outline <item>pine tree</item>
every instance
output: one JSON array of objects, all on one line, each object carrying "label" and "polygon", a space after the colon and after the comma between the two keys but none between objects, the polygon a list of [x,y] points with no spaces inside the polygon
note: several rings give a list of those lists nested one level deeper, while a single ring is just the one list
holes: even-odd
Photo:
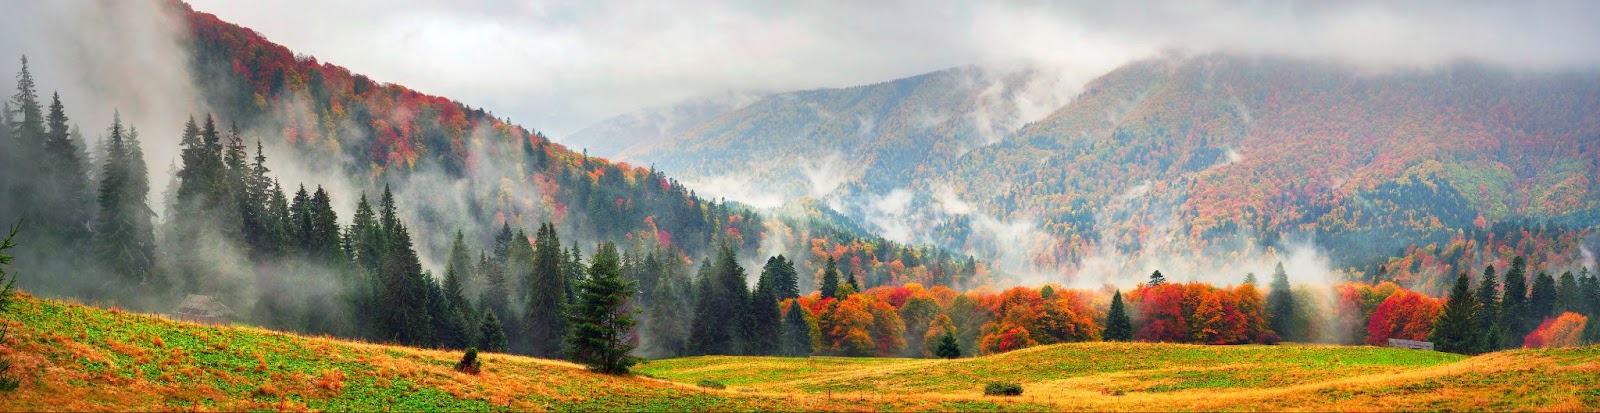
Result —
[{"label": "pine tree", "polygon": [[485,351],[497,352],[506,350],[507,339],[501,323],[495,312],[488,308],[484,308],[479,329],[477,347]]},{"label": "pine tree", "polygon": [[1474,318],[1478,305],[1474,300],[1469,288],[1468,276],[1464,271],[1458,277],[1439,318],[1435,321],[1434,328],[1428,339],[1433,342],[1439,351],[1465,354],[1475,352],[1482,339],[1476,327]]},{"label": "pine tree", "polygon": [[1257,276],[1252,272],[1248,272],[1242,284],[1255,286],[1257,283]]},{"label": "pine tree", "polygon": [[1532,329],[1524,329],[1525,320],[1530,312],[1528,302],[1528,290],[1526,282],[1526,263],[1523,257],[1518,256],[1513,259],[1511,266],[1504,275],[1503,290],[1496,328],[1496,334],[1500,334],[1501,342],[1499,348],[1509,348],[1520,347],[1522,338]]},{"label": "pine tree", "polygon": [[775,286],[777,290],[777,298],[780,300],[798,298],[800,293],[798,274],[793,262],[780,254],[776,257],[777,259],[773,269],[774,273]]},{"label": "pine tree", "polygon": [[847,262],[842,270],[844,274],[845,284],[849,286],[851,292],[859,292],[863,291],[854,273],[853,266]]},{"label": "pine tree", "polygon": [[1119,290],[1114,292],[1108,313],[1105,330],[1103,336],[1106,341],[1128,341],[1133,338],[1133,334],[1130,316],[1128,314],[1126,308]]},{"label": "pine tree", "polygon": [[683,267],[682,262],[676,258],[670,258],[662,261],[661,277],[650,301],[651,305],[645,325],[646,336],[650,339],[644,353],[653,357],[675,357],[689,354],[689,337],[691,330],[691,320],[694,313],[693,286]]},{"label": "pine tree", "polygon": [[778,257],[771,257],[759,278],[749,304],[750,312],[750,328],[745,339],[749,344],[749,353],[755,355],[771,355],[778,353],[781,341],[780,333],[782,318],[777,296],[776,280],[777,274],[773,264]]},{"label": "pine tree", "polygon": [[587,275],[578,286],[579,295],[569,320],[572,328],[566,339],[572,360],[587,366],[593,371],[609,374],[627,374],[630,367],[639,360],[629,354],[637,345],[637,336],[634,330],[634,310],[628,305],[634,286],[621,277],[616,247],[609,241],[598,246]]},{"label": "pine tree", "polygon": [[433,346],[454,349],[465,349],[473,344],[471,339],[472,329],[461,309],[453,306],[440,283],[429,274],[424,276],[428,290],[428,312],[432,327]]},{"label": "pine tree", "polygon": [[1529,312],[1527,317],[1524,321],[1524,326],[1530,331],[1546,319],[1557,315],[1554,311],[1556,307],[1557,294],[1555,278],[1541,271],[1534,279],[1529,298]]},{"label": "pine tree", "polygon": [[43,145],[45,175],[41,179],[49,190],[38,193],[44,198],[36,200],[47,228],[57,232],[69,242],[77,242],[88,235],[85,224],[85,218],[91,216],[88,199],[88,179],[84,159],[79,157],[79,146],[73,140],[59,95],[54,93],[47,117],[47,128]]},{"label": "pine tree", "polygon": [[[38,100],[35,83],[30,71],[27,59],[24,55],[21,59],[21,67],[17,76],[16,91],[9,103],[13,107],[7,109],[6,114],[13,145],[11,152],[12,157],[6,166],[12,167],[7,171],[7,177],[12,179],[9,199],[26,199],[41,192],[35,187],[39,184],[34,179],[21,179],[21,177],[31,177],[43,175],[46,163],[34,161],[41,158],[45,145],[45,124],[43,110]],[[38,212],[25,207],[21,212],[23,216],[32,216]],[[13,113],[21,117],[12,117]]]},{"label": "pine tree", "polygon": [[811,355],[813,350],[813,340],[809,323],[805,319],[804,310],[797,300],[791,300],[789,308],[784,318],[780,353],[785,356],[792,357],[807,357]]},{"label": "pine tree", "polygon": [[137,141],[130,142],[125,136],[119,114],[114,116],[108,139],[108,155],[103,169],[98,199],[99,211],[95,226],[97,245],[96,251],[100,261],[113,271],[121,273],[121,280],[128,285],[138,285],[149,281],[150,273],[154,265],[154,244],[150,210],[146,202],[148,187],[140,188],[140,183],[144,181],[137,176],[143,164],[142,153],[137,151]]},{"label": "pine tree", "polygon": [[830,256],[827,261],[823,274],[822,283],[820,287],[822,299],[835,298],[838,294],[840,283],[839,274],[837,264],[834,259]]},{"label": "pine tree", "polygon": [[1475,292],[1475,302],[1479,305],[1474,314],[1474,326],[1480,333],[1480,340],[1474,351],[1481,353],[1494,351],[1499,349],[1503,340],[1497,328],[1498,314],[1500,306],[1499,297],[1499,285],[1495,268],[1492,264],[1485,267],[1480,283]]},{"label": "pine tree", "polygon": [[940,338],[937,346],[934,351],[934,355],[941,358],[950,359],[958,358],[962,356],[962,352],[954,332],[948,332]]},{"label": "pine tree", "polygon": [[1270,328],[1286,341],[1302,341],[1301,330],[1301,324],[1296,318],[1296,305],[1286,272],[1281,262],[1276,265],[1270,287],[1267,306]]},{"label": "pine tree", "polygon": [[428,303],[428,286],[407,228],[399,220],[394,199],[390,188],[386,185],[380,200],[379,222],[382,232],[383,248],[377,273],[379,298],[371,312],[379,315],[379,339],[410,345],[426,345],[434,341]]},{"label": "pine tree", "polygon": [[1554,309],[1551,313],[1557,315],[1568,312],[1579,313],[1583,313],[1582,302],[1582,293],[1577,279],[1570,271],[1566,271],[1560,277],[1556,287],[1556,297]]},{"label": "pine tree", "polygon": [[554,357],[561,354],[562,339],[566,334],[567,285],[563,267],[567,260],[553,224],[545,223],[536,232],[530,287],[528,291],[527,336],[529,353],[539,357]]},{"label": "pine tree", "polygon": [[1587,268],[1583,268],[1579,274],[1580,302],[1587,304],[1581,306],[1580,312],[1591,320],[1587,323],[1582,335],[1584,342],[1592,344],[1600,344],[1600,277],[1590,273]]},{"label": "pine tree", "polygon": [[747,348],[744,338],[750,336],[749,295],[744,283],[745,275],[744,269],[738,265],[736,255],[731,247],[722,245],[714,262],[702,266],[701,276],[696,282],[698,291],[690,341],[692,354],[716,354],[733,355],[742,354]]},{"label": "pine tree", "polygon": [[1166,283],[1166,278],[1159,270],[1155,270],[1150,276],[1147,285],[1152,287],[1161,285]]}]

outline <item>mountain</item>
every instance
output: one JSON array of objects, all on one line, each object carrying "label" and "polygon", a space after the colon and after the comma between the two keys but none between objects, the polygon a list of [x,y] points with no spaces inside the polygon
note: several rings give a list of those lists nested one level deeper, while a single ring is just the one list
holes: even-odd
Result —
[{"label": "mountain", "polygon": [[562,139],[568,146],[583,149],[596,156],[614,158],[640,151],[639,147],[646,147],[682,133],[690,128],[747,105],[763,97],[761,93],[728,92],[720,94],[692,99],[668,105],[649,108],[613,117],[578,131]]},{"label": "mountain", "polygon": [[[971,149],[988,143],[1024,121],[1017,101],[1051,101],[1054,83],[1034,83],[1036,68],[1025,67],[1002,70],[962,67],[877,84],[835,89],[820,89],[774,94],[659,139],[634,146],[623,153],[624,157],[650,163],[691,182],[736,184],[791,198],[803,196],[824,197],[843,183],[887,183],[907,181]],[[589,129],[608,130],[629,128],[627,120],[652,117],[651,111],[603,122]]]},{"label": "mountain", "polygon": [[[626,245],[661,246],[689,261],[708,256],[720,243],[728,242],[754,263],[760,252],[789,254],[803,271],[819,274],[826,257],[811,252],[830,251],[834,259],[850,253],[869,258],[866,269],[888,279],[907,279],[888,268],[908,267],[926,274],[941,262],[950,268],[971,268],[970,259],[940,249],[894,242],[871,234],[809,226],[799,219],[766,216],[747,206],[702,197],[661,171],[590,156],[552,141],[541,132],[510,123],[484,110],[394,84],[384,84],[311,56],[298,55],[252,31],[180,3],[175,6],[189,28],[190,69],[203,96],[224,122],[236,122],[251,137],[285,145],[302,166],[331,165],[316,172],[374,194],[390,184],[417,227],[418,249],[425,257],[444,257],[454,231],[464,228],[473,245],[488,245],[503,221],[527,229],[541,222],[554,222],[568,239],[613,240]],[[649,126],[672,129],[670,118],[698,119],[749,98],[731,94],[696,106],[664,109],[647,116],[652,121],[589,130],[598,141]],[[973,272],[955,278],[980,284]],[[889,266],[905,257],[918,265]]]},{"label": "mountain", "polygon": [[1124,279],[1158,269],[1198,277],[1240,277],[1306,250],[1306,260],[1350,278],[1395,280],[1433,293],[1443,292],[1450,274],[1487,264],[1505,265],[1514,254],[1535,256],[1539,265],[1554,272],[1583,265],[1583,248],[1595,249],[1594,228],[1600,216],[1600,73],[1582,70],[1527,72],[1464,61],[1435,68],[1377,70],[1306,59],[1209,54],[1164,56],[1131,63],[1078,87],[1055,85],[1044,90],[1082,90],[1045,111],[1031,110],[1051,100],[1034,98],[1051,71],[1043,67],[1011,72],[958,68],[873,85],[778,94],[710,120],[658,145],[640,158],[689,180],[728,175],[752,177],[752,183],[782,188],[783,194],[819,196],[863,226],[905,240],[928,241],[995,261],[1011,273],[1091,281]]}]

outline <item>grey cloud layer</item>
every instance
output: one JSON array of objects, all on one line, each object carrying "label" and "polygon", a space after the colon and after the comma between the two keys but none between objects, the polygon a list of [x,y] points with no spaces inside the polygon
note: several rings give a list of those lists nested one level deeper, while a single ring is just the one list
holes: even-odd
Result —
[{"label": "grey cloud layer", "polygon": [[1054,63],[1083,81],[1128,61],[1170,49],[1282,54],[1335,59],[1376,67],[1427,65],[1462,58],[1540,69],[1596,64],[1600,59],[1600,1],[1476,2],[1290,2],[1157,1],[1048,3],[956,1],[819,2],[616,1],[483,2],[363,1],[330,3],[317,1],[247,2],[195,0],[195,7],[253,28],[290,47],[374,76],[479,105],[559,136],[611,115],[697,96],[733,90],[787,90],[868,83],[960,65],[1036,61]]}]

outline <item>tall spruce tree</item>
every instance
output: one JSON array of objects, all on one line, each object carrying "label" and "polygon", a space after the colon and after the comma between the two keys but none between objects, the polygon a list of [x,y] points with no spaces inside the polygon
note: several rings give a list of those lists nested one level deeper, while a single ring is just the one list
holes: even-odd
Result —
[{"label": "tall spruce tree", "polygon": [[575,304],[569,320],[572,328],[566,337],[566,343],[573,361],[586,365],[593,371],[609,374],[627,374],[630,367],[639,360],[629,354],[637,346],[637,336],[634,329],[636,323],[633,317],[635,311],[628,305],[635,286],[621,277],[619,259],[615,245],[610,242],[604,242],[597,248],[588,271],[588,275],[578,285],[578,300]]},{"label": "tall spruce tree", "polygon": [[1579,285],[1577,277],[1570,271],[1565,271],[1557,281],[1555,305],[1552,314],[1559,315],[1566,312],[1583,313],[1581,289]]},{"label": "tall spruce tree", "polygon": [[526,330],[528,353],[540,357],[556,357],[562,354],[562,340],[566,333],[567,284],[563,268],[567,260],[553,224],[541,224],[535,235],[534,257],[528,299]]},{"label": "tall spruce tree", "polygon": [[479,325],[479,331],[476,336],[478,339],[476,346],[485,351],[498,352],[507,350],[507,338],[499,318],[494,311],[488,308],[484,308],[482,312],[481,322]]},{"label": "tall spruce tree", "polygon": [[1530,331],[1548,318],[1554,317],[1557,299],[1556,280],[1547,273],[1541,272],[1534,278],[1529,297],[1529,312],[1523,326]]},{"label": "tall spruce tree", "polygon": [[380,294],[373,312],[379,315],[379,339],[409,345],[427,345],[434,341],[429,310],[428,282],[425,278],[408,230],[398,217],[395,202],[390,188],[386,185],[380,200],[379,222],[381,226],[384,248],[377,273],[379,282],[376,289]]},{"label": "tall spruce tree", "polygon": [[806,357],[811,355],[813,350],[813,341],[809,324],[805,319],[803,307],[799,304],[799,300],[790,300],[790,304],[783,321],[780,354],[789,357]]},{"label": "tall spruce tree", "polygon": [[1500,335],[1501,341],[1498,349],[1520,347],[1522,339],[1530,331],[1524,327],[1529,313],[1526,262],[1523,257],[1518,256],[1513,259],[1510,267],[1504,274],[1502,297],[1496,325],[1496,334]]},{"label": "tall spruce tree", "polygon": [[1119,290],[1113,295],[1108,313],[1105,330],[1103,336],[1106,341],[1130,341],[1133,337],[1133,330],[1130,317],[1126,310],[1125,305]]},{"label": "tall spruce tree", "polygon": [[1441,351],[1466,354],[1475,352],[1482,340],[1474,321],[1475,313],[1478,307],[1470,290],[1467,272],[1463,272],[1457,278],[1441,314],[1435,322],[1433,330],[1427,340],[1434,342],[1437,349]]},{"label": "tall spruce tree", "polygon": [[768,260],[768,266],[764,267],[750,300],[749,307],[750,328],[745,339],[749,344],[749,353],[756,355],[770,355],[777,354],[781,342],[780,331],[782,318],[777,296],[777,270],[773,264],[778,257],[773,257]]},{"label": "tall spruce tree", "polygon": [[79,144],[74,142],[59,95],[54,93],[47,117],[47,124],[42,151],[45,157],[42,161],[44,173],[40,180],[49,190],[39,192],[34,204],[40,207],[40,216],[48,229],[55,232],[71,245],[88,237],[86,221],[92,214],[90,208],[87,169],[79,153]]},{"label": "tall spruce tree", "polygon": [[776,257],[776,262],[768,265],[773,265],[775,287],[777,292],[777,298],[781,300],[798,298],[800,294],[798,274],[793,261],[786,258],[781,254]]},{"label": "tall spruce tree", "polygon": [[1495,351],[1500,348],[1503,337],[1497,328],[1498,314],[1500,308],[1499,287],[1496,270],[1493,265],[1487,265],[1484,270],[1479,285],[1475,291],[1475,302],[1479,305],[1474,314],[1474,325],[1479,333],[1480,339],[1475,351],[1479,353]]},{"label": "tall spruce tree", "polygon": [[108,138],[108,153],[102,170],[98,200],[99,212],[94,229],[97,241],[96,252],[100,260],[107,268],[120,274],[127,286],[147,283],[155,263],[151,213],[146,201],[148,185],[141,187],[142,177],[136,176],[140,171],[133,163],[143,166],[142,152],[136,152],[137,142],[128,141],[119,116],[115,114]]},{"label": "tall spruce tree", "polygon": [[689,338],[692,327],[691,322],[694,314],[693,283],[688,276],[680,258],[670,257],[663,260],[660,278],[654,292],[645,325],[645,336],[649,338],[643,354],[653,357],[675,357],[689,354]]},{"label": "tall spruce tree", "polygon": [[1297,318],[1295,298],[1291,289],[1286,272],[1281,262],[1276,265],[1270,286],[1267,307],[1270,326],[1284,341],[1304,341],[1302,324]]},{"label": "tall spruce tree", "polygon": [[835,298],[838,294],[840,285],[839,272],[837,265],[833,257],[829,256],[825,266],[820,288],[822,299]]},{"label": "tall spruce tree", "polygon": [[732,248],[725,244],[719,248],[715,260],[702,266],[701,274],[696,283],[697,295],[690,340],[691,354],[711,354],[734,355],[743,353],[747,349],[743,339],[749,336],[750,321],[748,308],[750,297],[744,283],[745,273],[743,268],[738,265],[736,256]]}]

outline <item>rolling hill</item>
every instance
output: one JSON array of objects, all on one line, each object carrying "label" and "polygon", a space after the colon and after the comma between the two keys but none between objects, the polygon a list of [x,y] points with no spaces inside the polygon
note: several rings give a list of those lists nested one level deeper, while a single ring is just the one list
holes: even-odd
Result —
[{"label": "rolling hill", "polygon": [[[872,85],[779,94],[715,118],[636,155],[688,180],[739,172],[787,193],[823,198],[865,227],[907,240],[925,241],[999,262],[1013,275],[1033,274],[1093,283],[1143,275],[1156,268],[1204,278],[1221,271],[1233,278],[1261,268],[1229,266],[1234,262],[1284,260],[1288,250],[1310,246],[1350,279],[1392,280],[1433,293],[1442,292],[1448,276],[1488,264],[1505,265],[1514,254],[1535,257],[1535,266],[1558,272],[1584,265],[1581,248],[1597,249],[1594,229],[1600,218],[1600,73],[1589,71],[1526,72],[1469,62],[1426,68],[1369,69],[1316,60],[1218,54],[1168,55],[1128,64],[1083,85],[1079,94],[1046,111],[1020,111],[1018,93],[1028,93],[1050,71],[1038,68],[999,78],[975,68],[954,69]],[[989,114],[984,103],[1011,102],[1004,122],[974,122]],[[1000,245],[1025,245],[1027,253],[1008,257]],[[749,166],[764,159],[778,159],[780,166]],[[1012,126],[984,134],[979,126]],[[818,161],[836,158],[841,161],[824,169]]]},{"label": "rolling hill", "polygon": [[[617,377],[589,373],[570,363],[499,354],[483,354],[484,371],[477,376],[453,371],[459,353],[301,336],[240,326],[209,326],[22,295],[0,320],[10,332],[0,350],[15,365],[9,373],[22,380],[22,388],[0,400],[0,410],[121,410],[577,410],[680,411],[690,409],[733,411],[884,410],[1122,410],[1347,409],[1434,410],[1591,410],[1600,405],[1599,347],[1557,350],[1518,350],[1473,357],[1385,348],[1320,346],[1206,346],[1139,343],[1085,343],[1045,346],[985,357],[951,360],[848,358],[701,357],[650,361],[638,369],[643,376]],[[1022,383],[1025,395],[1013,398],[980,395],[980,387],[991,380]],[[727,384],[726,391],[695,386],[703,379]]]}]

